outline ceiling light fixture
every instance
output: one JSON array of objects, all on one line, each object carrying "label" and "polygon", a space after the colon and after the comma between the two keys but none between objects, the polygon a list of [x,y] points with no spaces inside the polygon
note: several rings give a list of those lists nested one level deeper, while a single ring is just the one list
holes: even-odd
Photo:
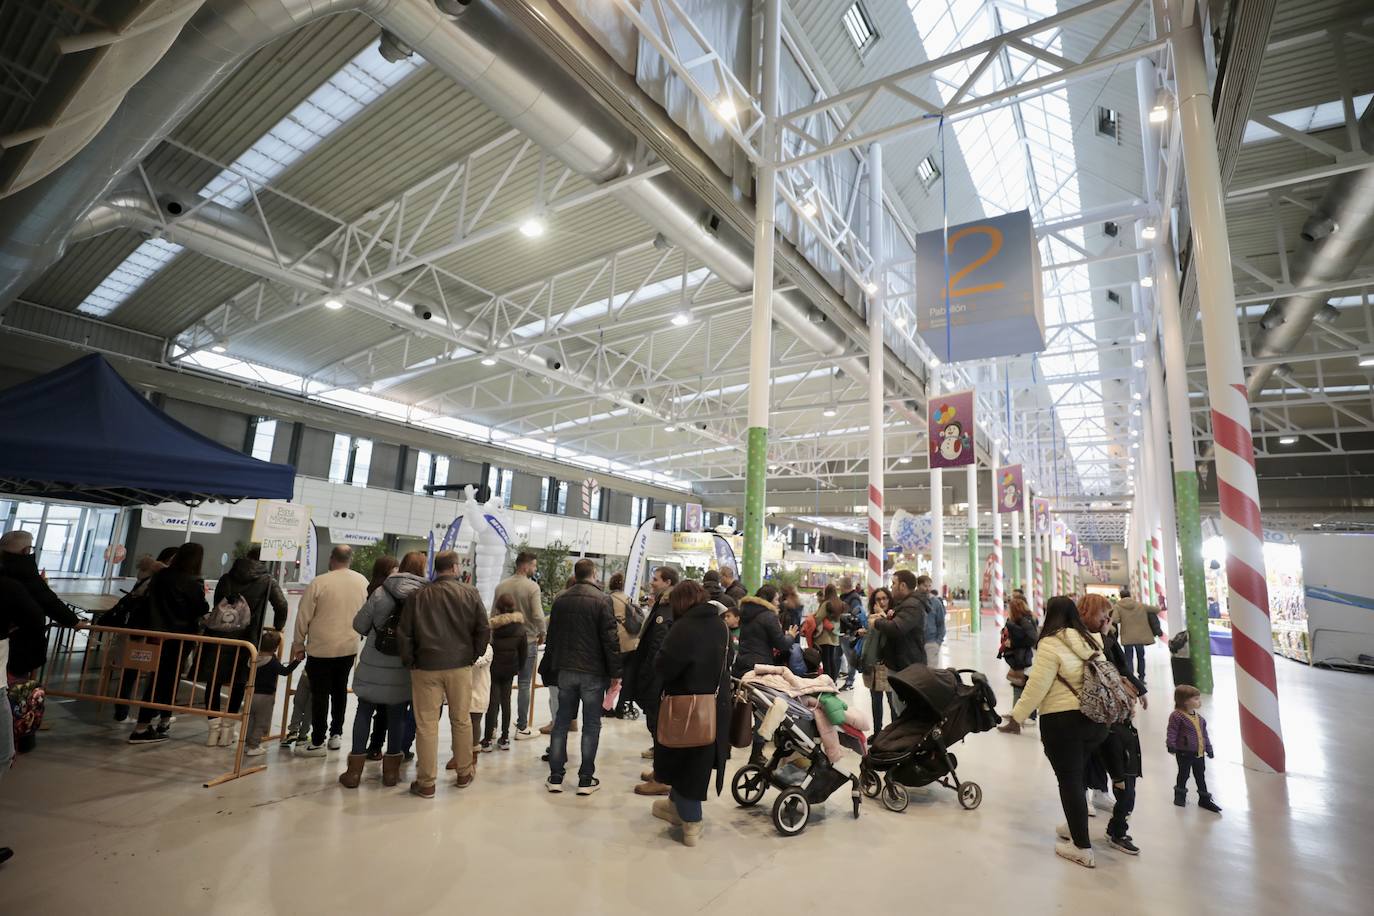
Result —
[{"label": "ceiling light fixture", "polygon": [[723,96],[717,100],[714,107],[717,115],[724,120],[730,120],[735,117],[737,110],[733,99],[728,96]]},{"label": "ceiling light fixture", "polygon": [[1153,284],[1153,279],[1151,275],[1142,276],[1139,281],[1142,288],[1152,288]]},{"label": "ceiling light fixture", "polygon": [[912,460],[911,456],[903,456],[898,459],[898,464],[910,464]]},{"label": "ceiling light fixture", "polygon": [[941,364],[940,359],[936,356],[932,356],[930,362],[930,366],[934,368],[938,368]]},{"label": "ceiling light fixture", "polygon": [[1136,342],[1144,342],[1147,338],[1145,332],[1141,331],[1136,333],[1135,338]]},{"label": "ceiling light fixture", "polygon": [[1374,367],[1374,350],[1361,352],[1357,358],[1358,366],[1363,367]]},{"label": "ceiling light fixture", "polygon": [[1140,359],[1136,359],[1133,363],[1134,367],[1138,369],[1143,368],[1144,362]]},{"label": "ceiling light fixture", "polygon": [[497,360],[491,356],[486,356],[481,359],[481,365],[488,367],[496,366]]},{"label": "ceiling light fixture", "polygon": [[818,212],[816,204],[810,200],[804,200],[800,207],[800,211],[805,218],[809,219],[814,219]]},{"label": "ceiling light fixture", "polygon": [[1298,442],[1297,436],[1289,435],[1279,437],[1279,444],[1284,445],[1292,445]]},{"label": "ceiling light fixture", "polygon": [[1146,225],[1142,230],[1142,238],[1147,241],[1150,241],[1155,239],[1157,235],[1157,229],[1152,225]]},{"label": "ceiling light fixture", "polygon": [[1319,529],[1323,527],[1323,523],[1319,522],[1315,522],[1312,524],[1312,528]]},{"label": "ceiling light fixture", "polygon": [[546,229],[546,225],[543,219],[537,215],[532,215],[520,224],[519,229],[520,233],[526,237],[533,239],[544,235]]},{"label": "ceiling light fixture", "polygon": [[338,299],[330,298],[325,301],[324,305],[327,309],[336,311],[343,308],[343,302]]},{"label": "ceiling light fixture", "polygon": [[1167,122],[1169,117],[1169,111],[1163,104],[1155,105],[1150,111],[1148,117],[1149,122],[1153,124],[1162,124]]},{"label": "ceiling light fixture", "polygon": [[674,432],[678,429],[676,425],[671,423],[664,426],[664,431],[670,433]]},{"label": "ceiling light fixture", "polygon": [[683,327],[690,323],[691,319],[690,314],[686,311],[679,311],[672,316],[671,320],[671,324],[677,327]]},{"label": "ceiling light fixture", "polygon": [[836,416],[836,409],[832,406],[827,406],[822,412],[823,416],[828,418]]},{"label": "ceiling light fixture", "polygon": [[1132,392],[1132,399],[1138,401],[1142,399],[1142,394],[1139,392]]},{"label": "ceiling light fixture", "polygon": [[904,328],[906,325],[906,321],[905,316],[900,314],[894,317],[894,325],[899,328]]},{"label": "ceiling light fixture", "polygon": [[371,385],[363,385],[358,388],[359,393],[368,394],[372,391]]},{"label": "ceiling light fixture", "polygon": [[226,348],[223,344],[217,343],[212,345],[210,349],[215,353],[221,353],[221,354],[226,352]]},{"label": "ceiling light fixture", "polygon": [[551,435],[551,436],[546,437],[546,442],[549,444],[555,444],[557,440],[556,436]]},{"label": "ceiling light fixture", "polygon": [[878,291],[878,287],[876,283],[869,281],[864,284],[864,291],[870,295],[876,295]]}]

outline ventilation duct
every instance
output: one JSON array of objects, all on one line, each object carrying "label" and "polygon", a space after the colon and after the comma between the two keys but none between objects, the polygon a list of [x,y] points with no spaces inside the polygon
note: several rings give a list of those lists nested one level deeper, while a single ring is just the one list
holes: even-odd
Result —
[{"label": "ventilation duct", "polygon": [[[1324,196],[1303,227],[1301,244],[1291,258],[1290,273],[1294,288],[1321,287],[1349,279],[1374,245],[1374,166],[1337,176],[1329,185]],[[1328,305],[1331,293],[1298,294],[1275,301],[1261,320],[1261,331],[1253,340],[1251,351],[1256,358],[1274,358],[1272,363],[1262,363],[1253,369],[1247,381],[1248,394],[1251,400],[1258,398],[1282,356],[1291,352],[1309,331],[1314,321],[1325,321],[1331,317]],[[1370,103],[1359,120],[1359,138],[1364,149],[1374,149],[1374,103]]]},{"label": "ventilation duct", "polygon": [[[205,4],[154,69],[128,93],[120,113],[86,148],[47,180],[8,199],[0,214],[0,307],[8,303],[61,254],[64,243],[80,216],[196,107],[243,58],[256,49],[328,14],[362,11],[393,36],[389,41],[411,48],[581,176],[600,182],[630,174],[634,167],[634,136],[617,122],[530,37],[486,3],[444,4],[457,18],[448,17],[429,0],[228,0]],[[616,199],[739,291],[752,288],[752,245],[707,212],[700,199],[680,178],[667,174],[625,185],[614,192]],[[849,340],[831,323],[813,323],[811,302],[797,292],[774,296],[774,318],[819,355],[834,360],[861,386],[867,379],[866,360],[847,354]]]}]

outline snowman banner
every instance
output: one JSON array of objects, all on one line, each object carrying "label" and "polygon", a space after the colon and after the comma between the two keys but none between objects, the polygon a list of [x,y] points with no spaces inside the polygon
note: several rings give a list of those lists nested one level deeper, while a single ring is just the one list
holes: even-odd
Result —
[{"label": "snowman banner", "polygon": [[1032,504],[1035,534],[1049,534],[1051,530],[1050,500],[1043,498],[1033,498]]},{"label": "snowman banner", "polygon": [[996,494],[1001,512],[1010,513],[1020,512],[1023,508],[1024,490],[1024,472],[1021,464],[1007,466],[997,469],[999,479]]},{"label": "snowman banner", "polygon": [[975,464],[974,439],[974,390],[967,390],[941,396],[928,402],[928,415],[929,467],[933,469],[956,468]]}]

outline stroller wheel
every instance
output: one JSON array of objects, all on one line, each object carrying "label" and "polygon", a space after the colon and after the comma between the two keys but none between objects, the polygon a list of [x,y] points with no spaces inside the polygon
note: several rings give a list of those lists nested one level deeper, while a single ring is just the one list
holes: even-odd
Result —
[{"label": "stroller wheel", "polygon": [[784,836],[794,836],[799,834],[806,828],[809,818],[810,804],[802,790],[794,787],[783,791],[776,800],[772,810],[772,819],[776,829]]},{"label": "stroller wheel", "polygon": [[740,807],[751,807],[757,805],[762,799],[770,783],[768,778],[762,769],[755,765],[747,765],[738,770],[732,780],[731,788],[733,797]]},{"label": "stroller wheel", "polygon": [[878,798],[882,790],[882,779],[879,774],[865,767],[861,766],[860,771],[860,781],[863,794],[869,798],[874,799]]},{"label": "stroller wheel", "polygon": [[964,782],[959,786],[958,795],[958,801],[965,810],[975,810],[981,803],[983,795],[981,788],[976,782]]},{"label": "stroller wheel", "polygon": [[883,781],[882,796],[882,802],[889,810],[898,813],[904,811],[909,805],[910,797],[905,785],[889,777]]}]

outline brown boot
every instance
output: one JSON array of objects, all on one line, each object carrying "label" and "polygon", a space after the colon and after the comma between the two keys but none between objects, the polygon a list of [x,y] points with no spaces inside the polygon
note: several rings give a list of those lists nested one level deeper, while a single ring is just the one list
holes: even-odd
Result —
[{"label": "brown boot", "polygon": [[393,787],[398,784],[400,771],[404,758],[404,754],[387,754],[382,759],[382,781],[384,786]]},{"label": "brown boot", "polygon": [[348,754],[346,771],[339,776],[339,782],[346,788],[357,788],[360,782],[367,758],[365,754]]},{"label": "brown boot", "polygon": [[652,780],[648,780],[634,787],[634,793],[643,796],[667,796],[670,792],[670,786]]}]

